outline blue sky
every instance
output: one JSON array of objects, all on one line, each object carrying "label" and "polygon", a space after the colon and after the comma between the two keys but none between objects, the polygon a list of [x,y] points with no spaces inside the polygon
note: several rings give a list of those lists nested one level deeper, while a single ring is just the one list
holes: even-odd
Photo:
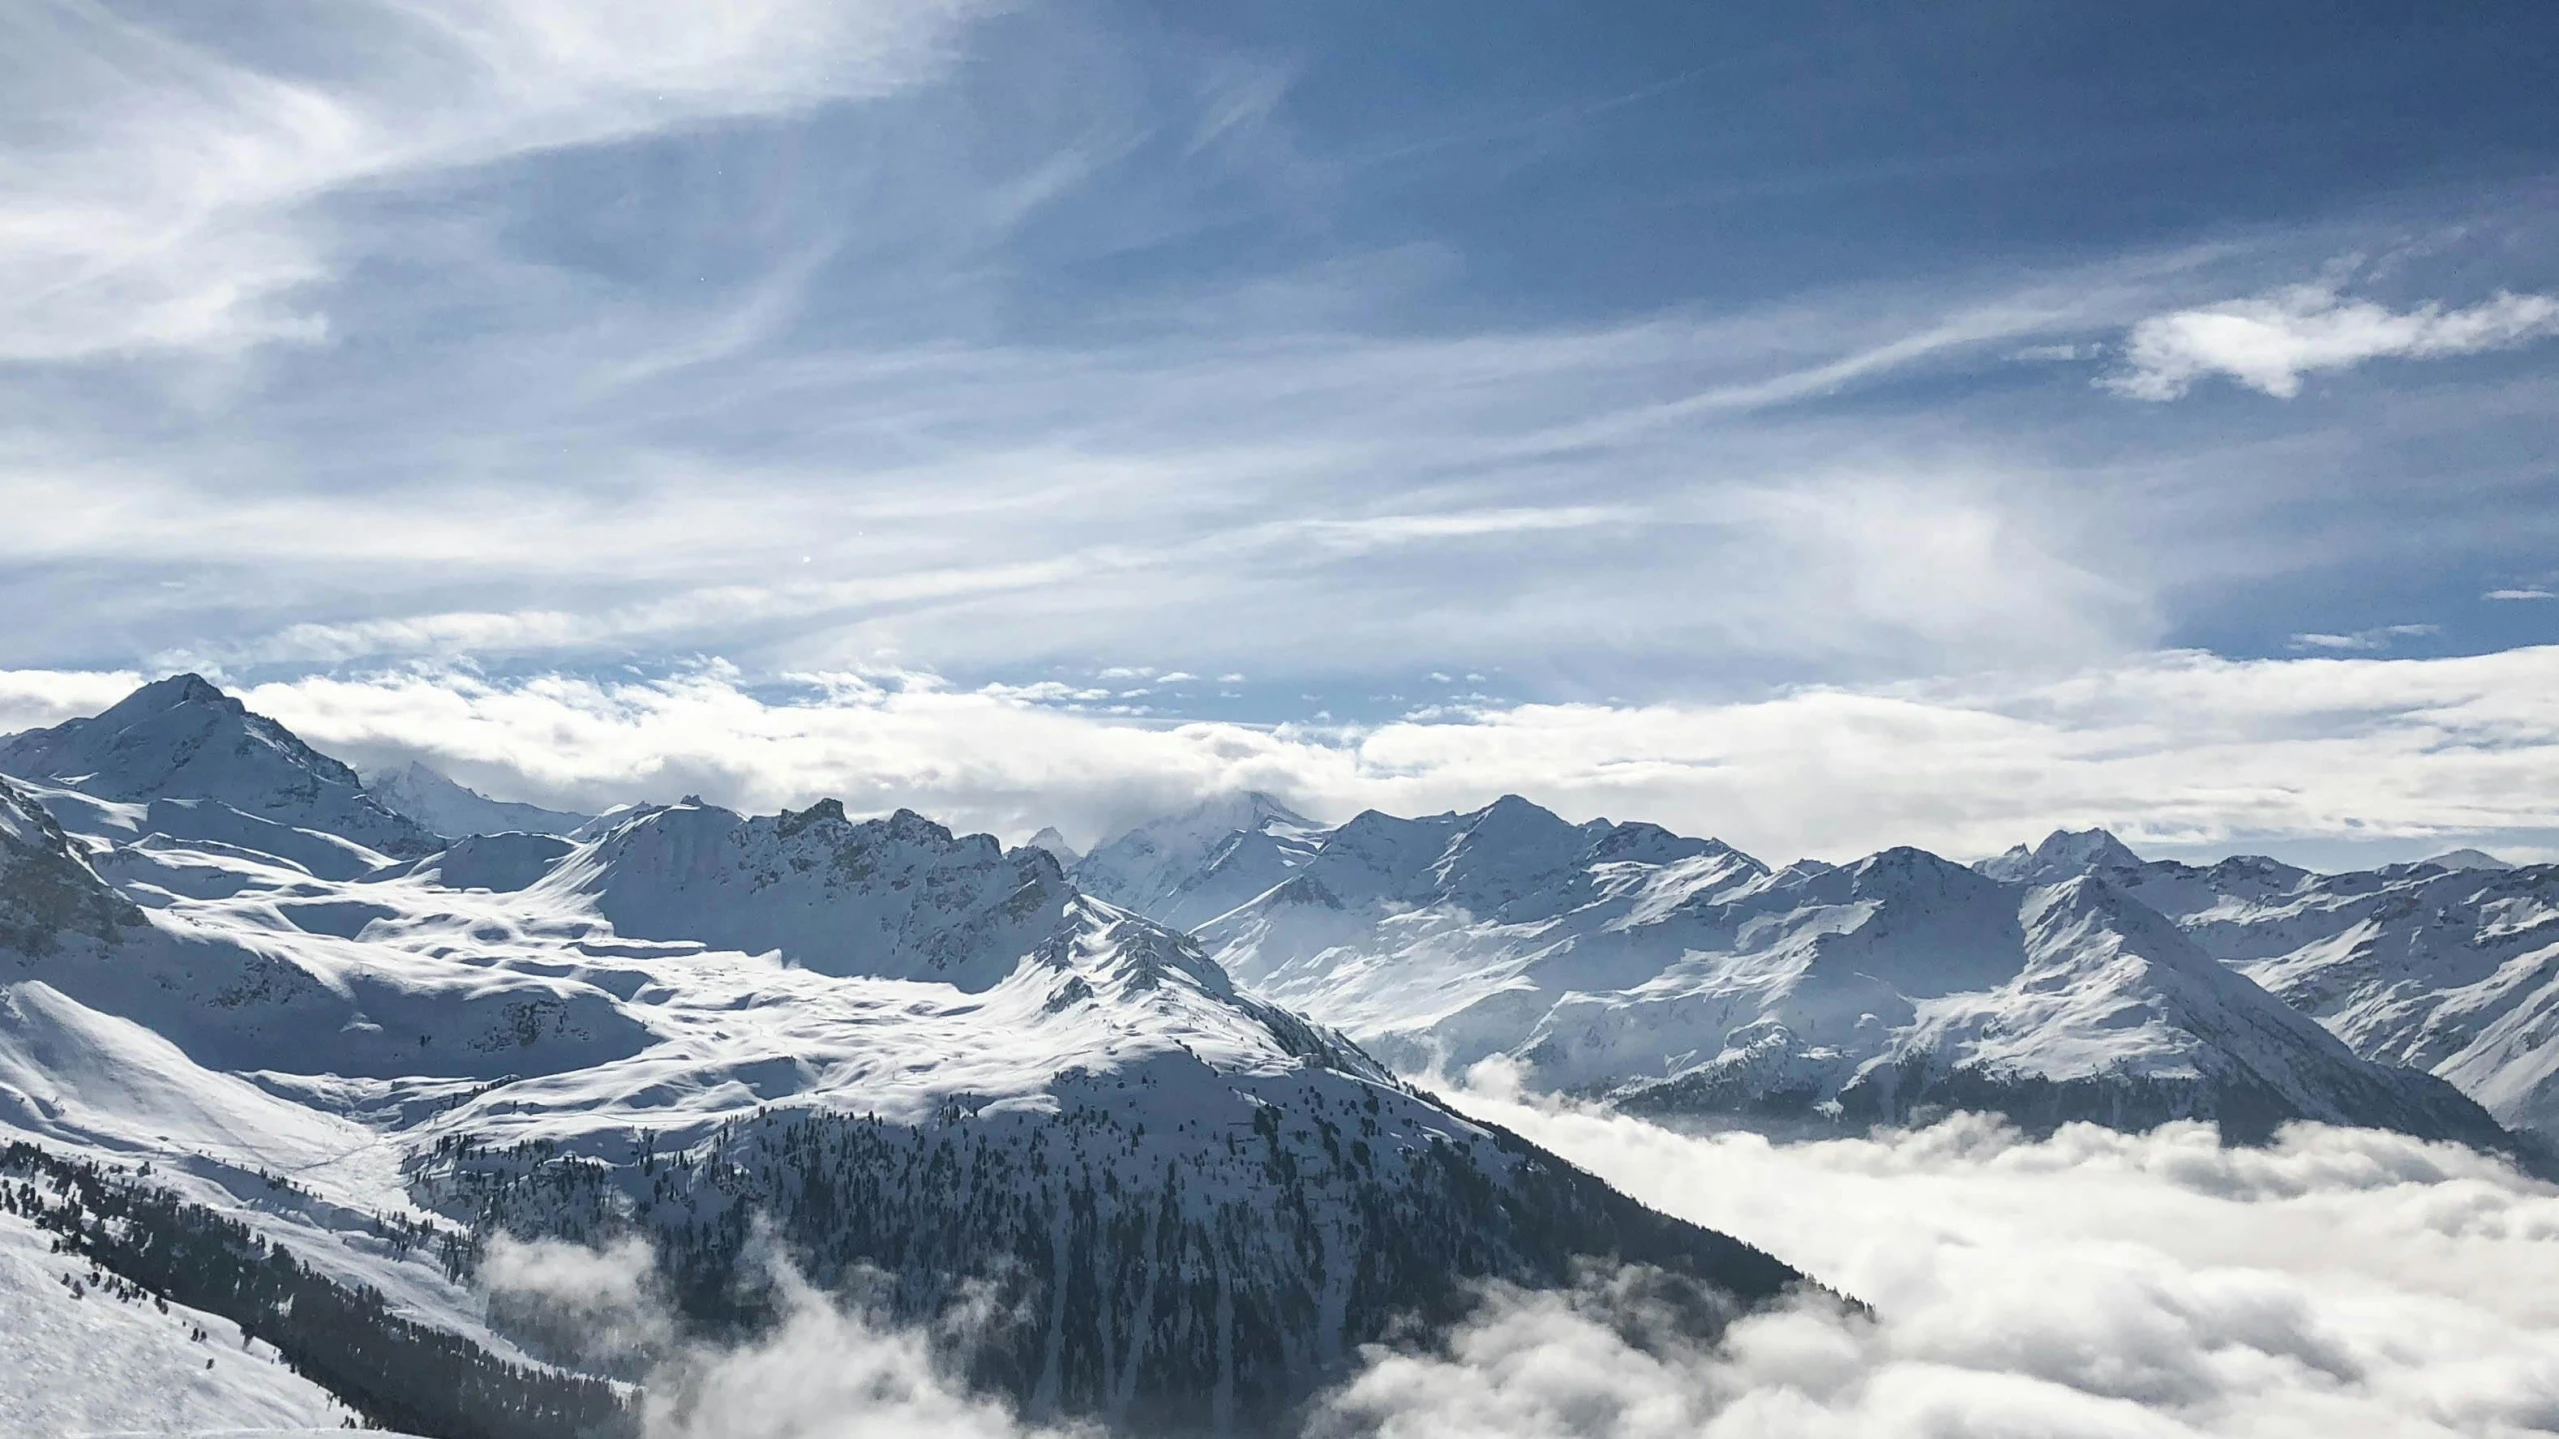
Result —
[{"label": "blue sky", "polygon": [[1051,817],[1086,835],[1201,790],[1264,783],[1320,811],[1478,803],[1503,789],[1819,853],[1906,840],[1979,850],[2049,823],[2111,823],[2163,849],[2397,854],[2461,837],[2539,853],[2559,777],[2545,646],[2559,639],[2551,419],[2559,410],[2553,17],[2545,6],[1674,6],[641,3],[382,1],[341,6],[21,4],[0,22],[0,496],[0,703],[14,723],[57,717],[136,674],[206,668],[361,758],[421,753],[510,796],[591,805],[684,783],[748,804],[836,789],[1018,831]]}]

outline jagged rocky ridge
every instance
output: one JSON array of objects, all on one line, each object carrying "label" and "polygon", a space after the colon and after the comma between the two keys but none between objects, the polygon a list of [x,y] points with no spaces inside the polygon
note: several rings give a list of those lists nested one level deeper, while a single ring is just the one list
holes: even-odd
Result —
[{"label": "jagged rocky ridge", "polygon": [[[973,1352],[974,1373],[1044,1413],[1096,1415],[1156,1432],[1266,1429],[1405,1318],[1447,1318],[1476,1278],[1560,1284],[1581,1260],[1640,1260],[1743,1303],[1798,1286],[1801,1276],[1746,1244],[1644,1211],[1586,1175],[1407,1088],[1340,1036],[1243,992],[1185,935],[1075,890],[1052,853],[954,833],[911,812],[856,822],[834,804],[753,819],[693,801],[609,815],[590,837],[480,835],[404,858],[330,762],[208,686],[163,681],[102,717],[8,743],[6,753],[46,757],[40,781],[0,783],[0,1128],[65,1154],[152,1160],[193,1201],[261,1228],[319,1272],[340,1274],[508,1359],[513,1350],[458,1282],[492,1233],[643,1234],[660,1248],[691,1317],[710,1327],[754,1322],[758,1305],[733,1287],[759,1215],[817,1276],[886,1273],[905,1313],[928,1315],[969,1286],[998,1285],[1019,1318]],[[179,803],[216,805],[234,819],[222,838],[158,827]],[[340,818],[369,835],[355,872],[307,842]],[[290,1172],[306,1197],[279,1211],[272,1175]],[[384,1225],[436,1241],[382,1250]]]},{"label": "jagged rocky ridge", "polygon": [[[1336,1025],[1402,1067],[1457,1071],[1498,1056],[1537,1087],[1610,1096],[1631,1107],[1814,1128],[1910,1121],[1958,1107],[2002,1112],[2037,1130],[2079,1118],[2133,1129],[2180,1117],[2218,1120],[2231,1137],[2259,1138],[2287,1119],[2317,1119],[2497,1145],[2505,1136],[2479,1105],[2427,1073],[2373,1063],[2236,971],[2105,875],[2053,873],[2011,856],[1975,871],[1915,849],[1893,849],[1844,867],[1805,861],[1777,871],[1727,845],[1638,824],[1570,823],[1514,795],[1479,811],[1406,819],[1371,811],[1324,830],[1265,803],[1240,805],[1256,826],[1204,845],[1196,814],[1174,819],[1171,840],[1126,836],[1094,853],[1203,854],[1190,874],[1118,866],[1106,877],[1133,906],[1192,924],[1208,950],[1249,989]],[[2130,852],[2083,835],[2056,851],[2104,864]]]}]

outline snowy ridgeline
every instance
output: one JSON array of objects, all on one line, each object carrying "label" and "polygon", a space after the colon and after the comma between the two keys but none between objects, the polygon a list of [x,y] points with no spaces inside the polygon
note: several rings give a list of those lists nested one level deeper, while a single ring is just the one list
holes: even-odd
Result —
[{"label": "snowy ridgeline", "polygon": [[[496,1432],[453,1396],[497,1392],[497,1414],[585,1400],[524,1399],[531,1355],[490,1325],[471,1272],[494,1235],[651,1236],[688,1323],[719,1334],[766,1317],[736,1288],[761,1220],[820,1278],[890,1275],[899,1313],[924,1318],[999,1288],[1014,1319],[973,1343],[972,1372],[1040,1413],[1092,1414],[1229,1433],[1268,1427],[1399,1322],[1452,1313],[1470,1279],[1560,1285],[1583,1259],[1642,1259],[1720,1296],[1702,1314],[1799,1287],[1795,1272],[1735,1240],[1648,1212],[1553,1158],[1447,1111],[1331,1032],[1244,992],[1185,935],[1078,892],[1052,851],[960,836],[911,813],[856,824],[834,805],[751,819],[696,802],[624,811],[577,833],[425,837],[336,763],[197,681],[154,684],[103,717],[0,744],[19,777],[0,781],[0,1123],[52,1163],[100,1163],[82,1213],[153,1204],[240,1223],[191,1281],[278,1264],[311,1294],[280,1312],[335,1310],[381,1345],[455,1336],[436,1364],[501,1380],[386,1396],[310,1333],[278,1331],[288,1357],[373,1418],[430,1433]],[[115,1225],[70,1228],[100,1265],[150,1268]],[[263,1290],[235,1286],[222,1301],[253,1315]]]},{"label": "snowy ridgeline", "polygon": [[1407,819],[1371,812],[1327,828],[1254,796],[1202,806],[1099,845],[1073,872],[1083,888],[1193,932],[1243,987],[1332,1025],[1401,1067],[1456,1072],[1494,1058],[1538,1088],[1607,1095],[1632,1107],[1825,1130],[1965,1108],[2001,1111],[2036,1129],[2079,1118],[2131,1129],[2178,1117],[2212,1118],[2245,1137],[2300,1117],[2497,1144],[2498,1127],[2559,1127],[2559,867],[2505,867],[2472,851],[2369,873],[2326,876],[2247,857],[2208,867],[2142,861],[2103,832],[2066,833],[1970,868],[1906,847],[1840,866],[1805,860],[1778,870],[1727,846],[1641,824],[1571,823],[1513,796],[1479,811]]}]

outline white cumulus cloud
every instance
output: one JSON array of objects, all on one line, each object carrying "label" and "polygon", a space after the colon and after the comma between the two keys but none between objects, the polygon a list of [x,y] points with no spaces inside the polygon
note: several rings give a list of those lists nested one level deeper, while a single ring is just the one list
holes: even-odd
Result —
[{"label": "white cumulus cloud", "polygon": [[2501,292],[2469,308],[2449,309],[2430,303],[2399,312],[2369,301],[2349,299],[2329,285],[2291,287],[2267,296],[2172,312],[2143,320],[2132,328],[2125,346],[2126,369],[2103,380],[2110,389],[2133,398],[2162,402],[2184,396],[2198,380],[2217,374],[2271,396],[2288,398],[2299,394],[2306,374],[2347,368],[2380,358],[2435,358],[2515,347],[2559,332],[2559,297]]}]

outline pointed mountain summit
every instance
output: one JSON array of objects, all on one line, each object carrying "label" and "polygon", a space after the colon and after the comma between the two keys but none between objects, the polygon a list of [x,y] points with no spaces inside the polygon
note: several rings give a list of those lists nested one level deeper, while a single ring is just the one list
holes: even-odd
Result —
[{"label": "pointed mountain summit", "polygon": [[2171,1119],[2210,1118],[2230,1137],[2260,1142],[2291,1119],[2378,1127],[2494,1148],[2507,1140],[2487,1111],[2435,1076],[2363,1060],[2317,1023],[2209,956],[2172,922],[2097,876],[2030,890],[2020,909],[2022,964],[2003,983],[1920,1006],[1918,1022],[1886,1058],[1868,1064],[1840,1097],[1847,1112],[1880,1119],[1908,1119],[1934,1108],[1993,1108],[2038,1131],[2078,1119],[2137,1129]]},{"label": "pointed mountain summit", "polygon": [[198,675],[181,674],[147,684],[99,715],[0,740],[0,773],[73,789],[98,799],[119,802],[209,802],[263,822],[322,832],[395,858],[417,857],[443,847],[435,832],[373,799],[351,767],[310,747],[282,725],[251,710]]},{"label": "pointed mountain summit", "polygon": [[1026,847],[1044,850],[1056,857],[1061,865],[1071,870],[1078,864],[1083,857],[1054,826],[1044,827],[1025,842]]},{"label": "pointed mountain summit", "polygon": [[593,818],[525,803],[494,800],[420,762],[412,761],[406,766],[372,775],[366,782],[367,792],[384,807],[405,816],[437,834],[454,837],[515,832],[567,836]]},{"label": "pointed mountain summit", "polygon": [[2093,828],[2081,831],[2056,830],[2031,849],[2021,845],[1975,866],[1981,873],[2001,881],[2040,884],[2058,883],[2086,874],[2100,874],[2137,868],[2145,862],[2106,829]]}]

